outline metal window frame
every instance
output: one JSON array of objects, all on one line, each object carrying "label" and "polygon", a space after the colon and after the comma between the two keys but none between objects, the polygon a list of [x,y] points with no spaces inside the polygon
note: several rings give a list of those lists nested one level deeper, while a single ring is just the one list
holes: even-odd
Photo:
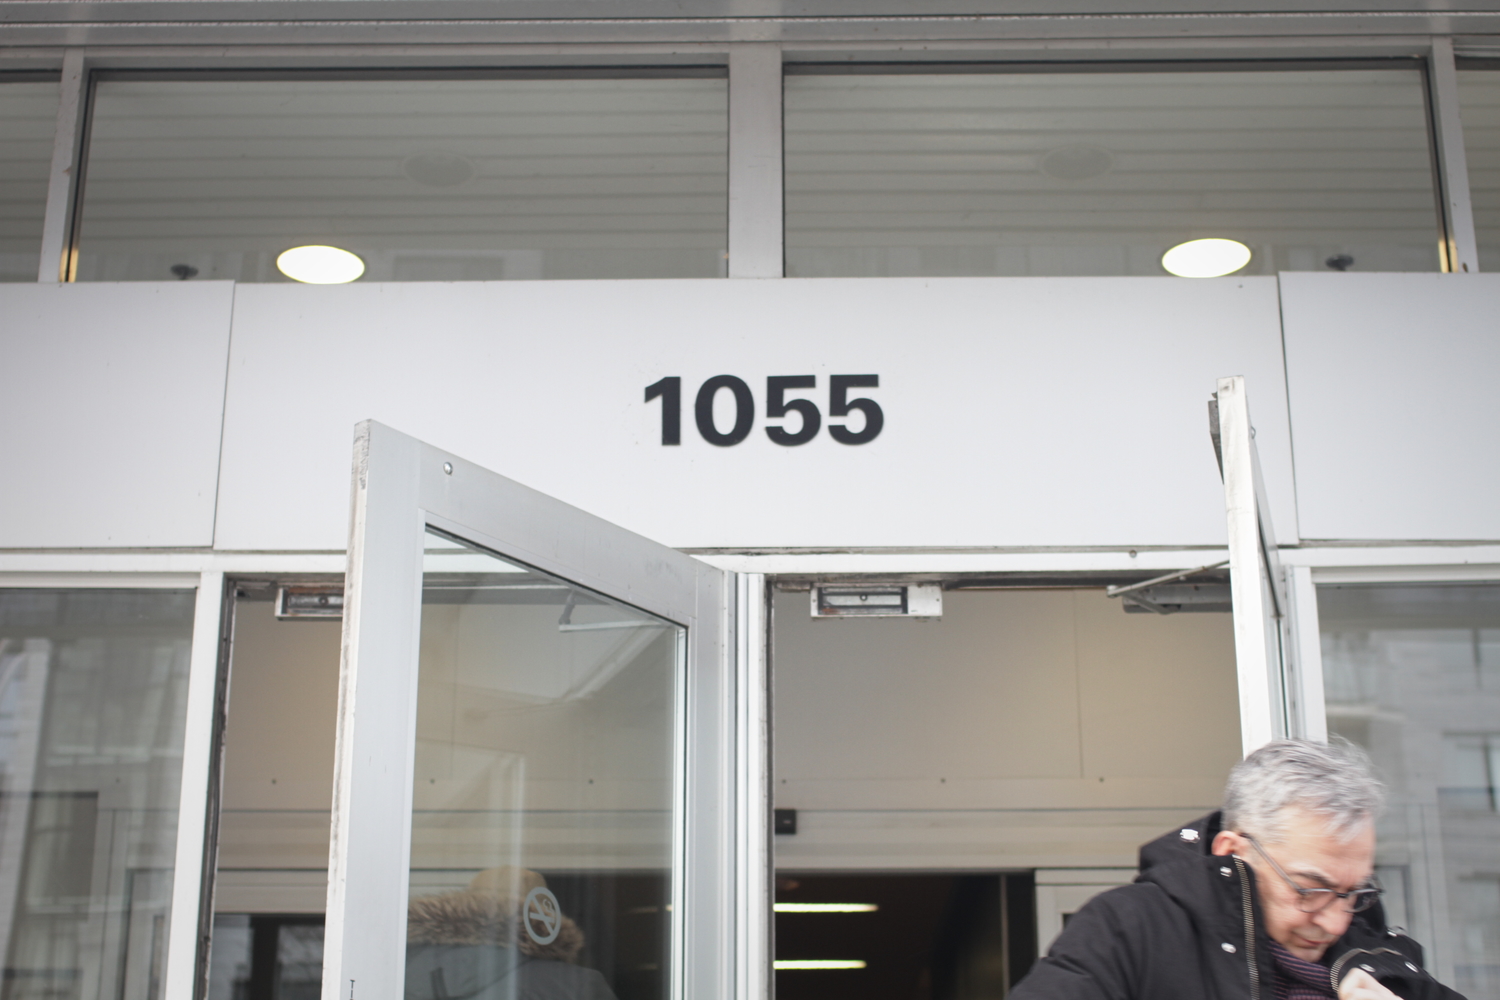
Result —
[{"label": "metal window frame", "polygon": [[770,826],[748,820],[765,812],[764,650],[755,583],[651,541],[373,421],[357,426],[337,735],[322,996],[327,1000],[399,1000],[403,986],[424,539],[431,527],[502,557],[584,586],[688,629],[678,685],[678,736],[674,743],[674,820],[671,996],[680,1000],[732,997],[763,1000],[769,977],[755,972],[770,961],[755,923],[769,919],[765,857]]},{"label": "metal window frame", "polygon": [[[1126,39],[1101,59],[1087,38],[1048,45],[1024,38],[997,52],[997,44],[947,39],[830,44],[770,41],[558,45],[543,53],[513,45],[416,44],[399,50],[354,44],[310,45],[289,51],[256,46],[165,49],[159,45],[74,47],[63,50],[62,96],[49,181],[38,281],[72,281],[76,272],[77,233],[86,164],[91,68],[111,78],[247,78],[536,78],[718,75],[728,71],[730,95],[728,206],[729,277],[781,277],[784,273],[784,209],[782,81],[786,75],[852,73],[1218,71],[1308,68],[1392,68],[1422,60],[1441,220],[1440,253],[1444,270],[1478,271],[1457,96],[1451,36],[1306,37],[1290,34],[1253,38]],[[204,70],[207,61],[238,64],[222,70]],[[175,27],[164,23],[159,30],[168,37]]]},{"label": "metal window frame", "polygon": [[[728,67],[711,61],[656,64],[570,64],[563,62],[537,66],[438,66],[418,64],[397,68],[382,65],[339,67],[322,66],[205,68],[194,57],[177,67],[129,68],[92,65],[82,48],[70,48],[64,54],[60,102],[49,181],[38,281],[70,283],[76,279],[96,89],[99,84],[124,80],[157,81],[345,81],[422,80],[715,79],[728,77]],[[55,277],[51,263],[58,260]]]},{"label": "metal window frame", "polygon": [[1442,235],[1439,246],[1442,269],[1445,273],[1476,273],[1480,271],[1460,110],[1454,46],[1451,37],[1433,37],[1426,65],[1426,85],[1429,122],[1429,146],[1434,163],[1434,177]]},{"label": "metal window frame", "polygon": [[165,996],[193,997],[197,980],[206,975],[203,925],[212,916],[203,889],[212,873],[205,868],[212,862],[210,839],[217,807],[212,790],[218,770],[215,751],[219,733],[219,703],[223,696],[228,593],[223,570],[117,572],[104,571],[45,572],[0,572],[0,589],[100,589],[104,590],[195,589],[195,609],[190,647],[171,907],[167,931]]},{"label": "metal window frame", "polygon": [[38,263],[38,283],[72,282],[76,268],[76,248],[75,229],[78,205],[83,187],[81,174],[86,157],[88,108],[90,89],[89,75],[84,49],[70,48],[63,53],[59,87],[59,103],[49,172],[42,238]]}]

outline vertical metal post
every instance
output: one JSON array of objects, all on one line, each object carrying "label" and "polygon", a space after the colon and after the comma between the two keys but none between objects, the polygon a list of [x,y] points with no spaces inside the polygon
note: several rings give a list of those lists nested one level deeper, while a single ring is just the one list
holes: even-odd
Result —
[{"label": "vertical metal post", "polygon": [[778,278],[784,276],[784,235],[781,47],[775,42],[733,43],[729,53],[729,123],[728,276],[734,278]]},{"label": "vertical metal post", "polygon": [[1453,45],[1450,37],[1434,37],[1428,62],[1430,95],[1434,142],[1442,192],[1446,270],[1459,273],[1477,273],[1479,269],[1475,229],[1459,103],[1458,83]]},{"label": "vertical metal post", "polygon": [[204,858],[210,783],[214,761],[214,736],[220,662],[221,617],[224,604],[224,573],[203,572],[198,586],[191,644],[170,920],[168,931],[165,996],[187,1000],[195,996],[199,950],[200,910],[204,885]]},{"label": "vertical metal post", "polygon": [[76,267],[76,249],[72,244],[74,216],[86,121],[88,77],[84,49],[70,48],[65,51],[60,86],[60,95],[50,170],[42,240],[38,269],[38,282],[45,283],[73,280]]},{"label": "vertical metal post", "polygon": [[1254,446],[1243,376],[1218,379],[1217,406],[1226,504],[1235,644],[1243,751],[1247,754],[1276,737],[1285,704],[1275,680],[1281,675],[1282,654],[1279,623],[1275,616],[1275,598],[1268,585],[1268,576],[1280,567],[1268,566],[1263,551],[1261,511]]},{"label": "vertical metal post", "polygon": [[1295,734],[1307,739],[1326,741],[1328,736],[1321,655],[1321,644],[1316,592],[1309,566],[1293,566],[1286,569],[1290,610],[1290,640],[1295,649],[1296,677],[1299,710]]},{"label": "vertical metal post", "polygon": [[769,706],[770,690],[767,659],[767,626],[765,578],[760,574],[738,574],[736,589],[736,672],[737,800],[735,826],[739,841],[736,851],[736,999],[741,1000],[771,1000],[771,892],[769,735]]}]

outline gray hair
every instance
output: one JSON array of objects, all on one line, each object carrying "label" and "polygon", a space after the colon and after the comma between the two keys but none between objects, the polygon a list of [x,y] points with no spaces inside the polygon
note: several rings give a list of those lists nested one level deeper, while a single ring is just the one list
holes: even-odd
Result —
[{"label": "gray hair", "polygon": [[1328,831],[1346,842],[1377,817],[1384,806],[1385,787],[1374,775],[1371,761],[1363,749],[1337,736],[1329,743],[1298,739],[1274,740],[1253,752],[1232,768],[1225,791],[1223,828],[1277,842],[1283,837],[1285,815],[1289,809],[1300,809],[1325,819]]}]

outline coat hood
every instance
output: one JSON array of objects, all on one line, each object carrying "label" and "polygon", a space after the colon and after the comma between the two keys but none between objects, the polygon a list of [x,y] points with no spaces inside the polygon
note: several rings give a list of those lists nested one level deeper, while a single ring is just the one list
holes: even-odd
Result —
[{"label": "coat hood", "polygon": [[1165,834],[1141,847],[1139,853],[1139,871],[1144,874],[1151,868],[1176,861],[1210,856],[1212,840],[1222,829],[1222,811],[1215,811],[1178,829]]},{"label": "coat hood", "polygon": [[478,887],[410,900],[408,911],[408,945],[497,946],[516,949],[520,956],[576,963],[585,943],[584,933],[571,918],[563,916],[554,940],[542,945],[529,933],[522,919],[524,897]]}]

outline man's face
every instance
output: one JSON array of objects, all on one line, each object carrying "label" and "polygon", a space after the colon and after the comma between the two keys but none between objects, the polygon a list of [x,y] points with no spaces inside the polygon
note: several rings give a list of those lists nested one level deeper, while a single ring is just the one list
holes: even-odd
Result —
[{"label": "man's face", "polygon": [[[1373,825],[1367,825],[1348,841],[1328,832],[1323,819],[1299,809],[1284,817],[1284,836],[1275,844],[1258,837],[1262,848],[1295,883],[1305,888],[1330,888],[1344,893],[1364,884],[1374,872],[1375,840]],[[1255,869],[1257,890],[1268,935],[1298,958],[1317,962],[1332,943],[1345,933],[1352,919],[1345,900],[1334,900],[1318,913],[1301,912],[1299,896],[1241,834],[1224,830],[1215,837],[1212,847],[1214,855],[1237,854]]]}]

